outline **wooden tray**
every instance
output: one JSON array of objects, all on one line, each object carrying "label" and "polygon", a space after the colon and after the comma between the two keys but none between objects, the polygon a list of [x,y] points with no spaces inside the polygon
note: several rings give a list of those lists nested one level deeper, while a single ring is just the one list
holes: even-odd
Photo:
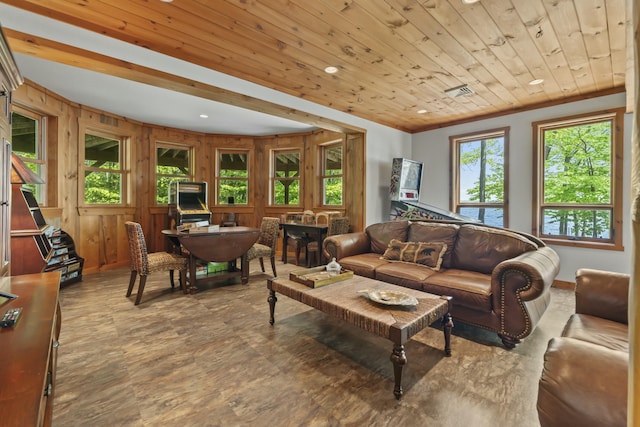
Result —
[{"label": "wooden tray", "polygon": [[303,284],[310,287],[315,288],[338,282],[352,278],[354,276],[354,272],[349,270],[342,270],[339,275],[330,276],[326,270],[326,266],[320,266],[318,267],[290,272],[290,280]]}]

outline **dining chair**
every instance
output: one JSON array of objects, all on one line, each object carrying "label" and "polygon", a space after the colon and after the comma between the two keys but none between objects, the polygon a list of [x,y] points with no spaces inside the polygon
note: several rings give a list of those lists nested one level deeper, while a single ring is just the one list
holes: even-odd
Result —
[{"label": "dining chair", "polygon": [[258,241],[251,247],[247,253],[248,262],[259,257],[262,272],[265,272],[265,270],[263,258],[268,257],[270,258],[274,277],[277,276],[275,264],[275,255],[279,231],[280,222],[279,218],[269,217],[263,217],[262,219]]},{"label": "dining chair", "polygon": [[291,233],[288,233],[287,246],[284,250],[288,250],[288,248],[293,248],[295,253],[295,264],[298,265],[300,264],[300,256],[302,253],[302,249],[304,249],[309,240],[308,237],[302,234],[299,235]]},{"label": "dining chair", "polygon": [[170,277],[171,287],[175,288],[174,279],[174,271],[177,270],[180,274],[180,286],[186,294],[186,273],[188,266],[188,258],[178,254],[163,252],[148,253],[145,238],[140,224],[129,220],[125,224],[129,244],[131,271],[129,286],[125,296],[130,297],[136,280],[137,275],[141,275],[136,296],[135,305],[139,305],[145,286],[147,277],[150,273],[158,271],[170,271]]},{"label": "dining chair", "polygon": [[[344,234],[349,232],[349,217],[334,217],[329,217],[329,221],[327,231],[327,236],[333,235]],[[310,252],[313,253],[323,249],[318,247],[318,243],[314,240],[313,240],[306,243],[305,255],[307,268],[311,266],[311,258],[309,255]]]}]

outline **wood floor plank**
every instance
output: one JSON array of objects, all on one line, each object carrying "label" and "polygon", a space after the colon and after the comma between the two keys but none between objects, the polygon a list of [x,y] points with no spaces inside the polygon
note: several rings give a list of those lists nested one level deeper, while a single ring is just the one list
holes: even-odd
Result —
[{"label": "wood floor plank", "polygon": [[[442,331],[432,326],[417,334],[406,346],[408,363],[404,370],[404,397],[398,402],[393,395],[393,369],[389,359],[392,343],[282,296],[278,297],[275,326],[269,325],[266,279],[257,262],[251,264],[250,283],[211,287],[192,296],[170,290],[167,274],[155,273],[150,276],[140,306],[133,306],[135,295],[125,298],[129,272],[124,269],[84,276],[84,281],[61,289],[62,318],[53,424],[57,426],[289,426],[404,425],[408,426],[497,425],[539,426],[535,404],[544,351],[550,338],[559,335],[573,308],[573,291],[552,288],[552,304],[533,334],[514,350],[506,351],[494,334],[456,322],[452,338],[453,357],[445,358],[442,351]],[[299,267],[278,262],[277,270],[282,276]]]}]

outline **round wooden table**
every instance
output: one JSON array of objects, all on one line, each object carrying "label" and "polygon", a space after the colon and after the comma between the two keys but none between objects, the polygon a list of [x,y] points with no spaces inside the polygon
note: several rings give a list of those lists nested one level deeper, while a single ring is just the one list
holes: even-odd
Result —
[{"label": "round wooden table", "polygon": [[[259,238],[260,229],[238,226],[236,227],[222,227],[217,231],[192,233],[173,230],[162,230],[163,234],[169,238],[175,245],[181,246],[189,252],[189,291],[192,293],[197,291],[197,282],[225,280],[234,277],[240,276],[242,285],[248,283],[249,269],[249,264],[246,253]],[[208,262],[229,262],[229,271],[210,274],[198,279],[196,275],[196,259]],[[235,263],[238,258],[242,259],[240,271],[236,268]]]}]

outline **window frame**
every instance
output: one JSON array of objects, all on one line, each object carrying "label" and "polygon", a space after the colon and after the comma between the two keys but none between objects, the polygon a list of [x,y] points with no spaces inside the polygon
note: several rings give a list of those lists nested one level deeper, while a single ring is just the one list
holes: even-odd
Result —
[{"label": "window frame", "polygon": [[[623,171],[624,125],[624,108],[618,108],[533,122],[532,126],[533,134],[533,196],[532,233],[548,244],[620,251],[624,250],[622,242],[623,230],[623,200],[622,196],[623,186],[622,175]],[[611,190],[609,204],[550,203],[544,202],[544,131],[575,126],[611,120]],[[611,237],[607,239],[565,237],[557,235],[542,234],[543,210],[553,208],[590,208],[594,209],[607,208],[611,209]]]},{"label": "window frame", "polygon": [[[344,196],[345,182],[345,166],[344,162],[345,158],[345,145],[343,139],[338,139],[325,142],[319,145],[320,154],[319,158],[319,162],[318,185],[320,198],[318,206],[322,208],[339,208],[344,207],[345,200]],[[326,198],[325,179],[329,178],[340,178],[341,182],[341,203],[338,205],[326,204]],[[325,175],[327,163],[327,152],[336,147],[340,147],[341,153],[341,173],[337,175]]]},{"label": "window frame", "polygon": [[[224,203],[219,200],[221,191],[220,190],[220,180],[229,180],[246,181],[247,189],[247,199],[246,203],[240,203],[235,199],[233,205],[236,206],[248,207],[252,205],[251,180],[252,170],[251,164],[252,160],[252,150],[241,148],[236,149],[226,148],[217,148],[215,151],[215,173],[214,206],[229,206],[229,203]],[[221,168],[221,163],[220,159],[223,154],[245,154],[247,157],[246,161],[247,169],[247,178],[223,177],[220,176]]]},{"label": "window frame", "polygon": [[[503,214],[503,228],[509,228],[509,142],[510,126],[451,136],[449,137],[450,143],[450,154],[451,158],[450,169],[451,174],[450,181],[450,210],[460,214],[460,208],[502,208]],[[503,138],[503,194],[501,203],[489,202],[480,203],[466,202],[461,202],[460,185],[460,150],[461,144],[486,139],[496,138],[497,137]]]},{"label": "window frame", "polygon": [[[85,208],[119,208],[131,206],[130,159],[130,144],[131,136],[120,134],[107,130],[89,126],[81,126],[79,134],[79,142],[81,146],[78,153],[79,159],[79,170],[78,183],[79,187],[78,198],[78,206]],[[88,170],[103,172],[116,173],[121,175],[120,203],[87,203],[85,199],[85,175]],[[86,136],[87,134],[119,141],[119,161],[120,167],[118,170],[88,167],[85,165],[86,157]]]},{"label": "window frame", "polygon": [[[47,136],[47,116],[36,111],[17,105],[13,105],[10,114],[16,113],[33,120],[37,122],[36,149],[37,154],[36,158],[27,158],[14,153],[27,164],[38,164],[41,172],[37,175],[45,182],[42,184],[33,185],[34,193],[38,202],[41,207],[47,207],[47,194],[48,184],[47,145],[46,134]],[[11,120],[13,125],[13,116]]]},{"label": "window frame", "polygon": [[181,175],[162,174],[158,174],[157,170],[158,168],[158,157],[157,152],[159,148],[174,149],[187,151],[188,155],[188,162],[189,174],[187,175],[185,180],[191,182],[195,181],[195,163],[194,148],[192,145],[156,140],[153,152],[153,165],[154,189],[152,197],[152,204],[156,206],[167,206],[168,203],[158,203],[158,177],[186,177]]},{"label": "window frame", "polygon": [[[270,195],[269,204],[274,207],[298,207],[302,206],[303,198],[303,183],[302,179],[303,171],[303,150],[299,148],[286,148],[282,149],[271,149],[270,162],[271,166],[270,177]],[[279,204],[275,202],[276,183],[284,181],[293,182],[298,181],[298,185],[299,191],[297,204]],[[298,177],[276,177],[277,166],[276,161],[277,156],[282,154],[297,154],[299,157]]]}]

